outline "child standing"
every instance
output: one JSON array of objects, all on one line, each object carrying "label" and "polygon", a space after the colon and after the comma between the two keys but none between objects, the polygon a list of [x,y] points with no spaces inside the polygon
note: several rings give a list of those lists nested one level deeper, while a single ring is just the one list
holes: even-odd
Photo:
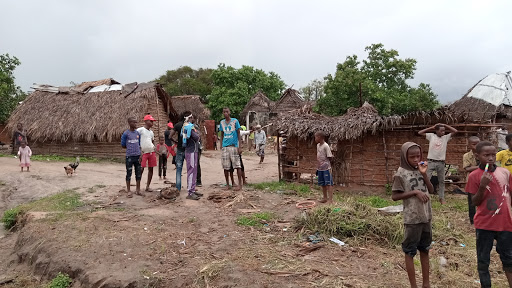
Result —
[{"label": "child standing", "polygon": [[509,149],[503,150],[497,153],[496,157],[496,161],[498,161],[500,165],[498,166],[500,166],[507,169],[512,173],[512,134],[507,134],[505,138],[505,140],[507,144]]},{"label": "child standing", "polygon": [[[474,136],[468,137],[468,142],[471,150],[463,155],[463,167],[467,173],[466,182],[467,182],[470,173],[477,169],[479,162],[476,157],[475,152],[476,154],[476,146],[480,141],[479,137]],[[474,224],[474,216],[476,212],[476,208],[472,202],[472,195],[468,192],[468,205],[469,209],[468,210],[470,222],[472,224]]]},{"label": "child standing", "polygon": [[322,187],[323,199],[318,202],[323,203],[332,203],[333,199],[333,195],[332,188],[333,183],[332,176],[330,172],[331,166],[330,161],[333,157],[331,150],[329,146],[325,141],[325,135],[323,131],[319,131],[315,133],[315,140],[317,144],[317,158],[318,164],[317,171],[318,181],[318,185]]},{"label": "child standing", "polygon": [[20,142],[20,146],[17,154],[20,160],[20,164],[21,170],[22,173],[25,166],[27,168],[27,172],[29,172],[30,166],[30,157],[32,156],[32,152],[30,148],[27,145],[26,141],[23,140]]},{"label": "child standing", "polygon": [[154,139],[154,134],[151,129],[155,120],[151,115],[146,115],[144,118],[145,126],[137,129],[140,135],[141,141],[141,150],[142,154],[141,167],[142,167],[141,174],[143,174],[145,167],[148,167],[148,174],[146,188],[145,192],[151,192],[154,190],[150,189],[150,184],[152,180],[153,172],[153,168],[157,166],[156,154],[155,150]]},{"label": "child standing", "polygon": [[406,269],[411,287],[417,287],[415,274],[414,261],[414,257],[419,249],[423,283],[423,287],[430,287],[429,278],[429,251],[432,240],[432,227],[431,223],[432,215],[431,203],[429,193],[433,192],[433,187],[427,174],[427,169],[428,165],[422,161],[422,153],[421,148],[418,144],[411,142],[407,142],[402,145],[400,161],[400,166],[394,176],[392,190],[392,198],[394,201],[403,200],[403,215],[405,231],[402,245],[402,249],[405,254],[405,259]]},{"label": "child standing", "polygon": [[478,270],[481,287],[491,287],[491,280],[489,271],[490,257],[490,253],[496,239],[496,250],[499,254],[510,287],[512,287],[512,232],[511,193],[510,188],[512,184],[512,179],[511,174],[507,169],[495,166],[496,156],[496,149],[491,142],[483,141],[476,146],[476,152],[477,158],[480,162],[479,168],[474,171],[470,174],[466,188],[467,192],[473,194],[472,200],[477,209],[474,219],[474,225],[476,229],[476,239]]},{"label": "child standing", "polygon": [[163,174],[163,178],[166,179],[167,161],[169,157],[169,154],[171,154],[171,149],[165,142],[164,138],[160,138],[159,144],[157,144],[157,154],[159,155],[158,172],[159,177],[160,181],[162,178],[162,174]]},{"label": "child standing", "polygon": [[126,178],[126,183],[127,197],[129,198],[133,197],[130,186],[131,177],[133,168],[135,168],[136,188],[136,195],[145,196],[140,192],[141,172],[141,151],[140,146],[141,140],[140,133],[136,130],[137,122],[135,117],[128,118],[129,129],[125,131],[122,135],[121,140],[121,146],[126,149],[126,169],[127,173]]}]

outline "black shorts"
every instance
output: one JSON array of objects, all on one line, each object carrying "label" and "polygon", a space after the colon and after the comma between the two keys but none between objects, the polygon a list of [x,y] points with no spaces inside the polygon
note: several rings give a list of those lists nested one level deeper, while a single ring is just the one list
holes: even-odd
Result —
[{"label": "black shorts", "polygon": [[402,248],[403,252],[412,257],[414,257],[419,249],[420,252],[427,252],[431,248],[432,238],[432,229],[431,220],[427,223],[411,224],[404,224],[405,230],[404,240],[402,243]]},{"label": "black shorts", "polygon": [[[241,171],[245,171],[244,169],[244,165],[242,159],[242,155],[239,155],[240,159]],[[231,173],[235,172],[234,171],[233,167],[231,166],[230,170],[228,171]]]}]

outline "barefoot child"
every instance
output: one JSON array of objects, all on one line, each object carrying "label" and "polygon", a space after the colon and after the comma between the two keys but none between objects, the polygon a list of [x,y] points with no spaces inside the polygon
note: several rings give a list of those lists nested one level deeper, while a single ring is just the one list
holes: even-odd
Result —
[{"label": "barefoot child", "polygon": [[474,225],[476,229],[477,267],[480,279],[481,287],[491,287],[491,280],[489,271],[490,259],[490,253],[494,245],[494,240],[496,240],[496,251],[498,252],[510,287],[512,287],[512,230],[511,193],[510,188],[512,184],[512,180],[511,173],[506,169],[495,165],[497,151],[493,144],[486,141],[481,141],[476,147],[476,152],[477,158],[480,162],[479,168],[474,171],[470,174],[466,187],[466,191],[472,194],[473,204],[477,207],[477,211],[474,217]]},{"label": "barefoot child", "polygon": [[318,202],[325,203],[332,203],[333,197],[332,187],[333,183],[332,176],[330,172],[331,166],[330,161],[333,157],[331,150],[329,146],[325,141],[325,135],[323,131],[319,131],[315,133],[315,140],[317,144],[317,155],[318,165],[317,169],[318,181],[318,185],[322,187],[323,195],[323,199]]},{"label": "barefoot child", "polygon": [[[476,136],[472,136],[468,138],[468,142],[471,150],[463,155],[463,167],[467,173],[466,182],[467,182],[470,173],[477,169],[479,162],[476,158],[476,146],[481,140]],[[470,223],[473,225],[474,223],[474,216],[476,212],[476,207],[472,203],[472,194],[468,193],[468,210]]]},{"label": "barefoot child", "polygon": [[156,152],[159,155],[158,170],[159,179],[161,180],[162,178],[162,173],[163,175],[163,179],[166,179],[167,161],[171,153],[171,149],[165,142],[164,138],[160,138],[159,144],[157,144]]},{"label": "barefoot child", "polygon": [[137,121],[135,117],[128,118],[129,129],[125,131],[122,135],[121,140],[121,146],[126,149],[126,169],[127,173],[126,178],[126,183],[127,197],[129,198],[133,197],[130,187],[130,184],[133,167],[135,167],[136,189],[136,195],[140,195],[143,196],[140,191],[141,173],[141,154],[140,143],[141,139],[140,134],[136,129]]},{"label": "barefoot child", "polygon": [[394,176],[392,190],[392,198],[394,201],[403,200],[403,215],[405,231],[404,235],[405,239],[402,243],[402,249],[405,254],[405,259],[406,269],[411,287],[418,287],[416,283],[414,263],[414,257],[419,249],[423,283],[422,287],[430,287],[429,278],[429,251],[432,240],[432,227],[431,223],[432,215],[431,203],[429,193],[433,192],[433,186],[428,178],[427,171],[428,165],[421,161],[422,157],[421,147],[417,144],[412,142],[407,142],[402,145],[400,162],[400,166]]},{"label": "barefoot child", "polygon": [[17,153],[20,160],[20,164],[21,170],[22,173],[25,166],[27,168],[27,172],[31,172],[29,171],[30,167],[30,157],[32,156],[32,152],[30,148],[27,145],[26,141],[24,140],[23,139],[20,143],[20,145],[18,153]]},{"label": "barefoot child", "polygon": [[241,190],[243,185],[241,166],[240,159],[241,149],[238,144],[241,142],[240,129],[240,125],[237,119],[231,118],[230,109],[226,107],[223,110],[224,119],[220,122],[222,151],[221,161],[228,190],[229,188],[230,167],[236,168],[238,179],[238,185],[233,189],[237,191]]},{"label": "barefoot child", "polygon": [[196,191],[198,161],[200,134],[195,128],[194,124],[195,120],[194,116],[191,114],[185,116],[185,122],[184,120],[182,131],[183,145],[185,148],[185,157],[187,164],[187,188],[188,194],[186,199],[195,200],[199,200],[203,194]]}]

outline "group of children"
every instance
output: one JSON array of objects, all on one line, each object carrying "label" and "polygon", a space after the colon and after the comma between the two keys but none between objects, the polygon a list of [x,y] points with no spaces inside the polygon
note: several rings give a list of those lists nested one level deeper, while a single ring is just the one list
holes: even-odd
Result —
[{"label": "group of children", "polygon": [[[464,168],[469,174],[467,178],[466,191],[468,195],[468,200],[470,220],[476,229],[477,265],[481,287],[491,287],[491,282],[489,270],[490,254],[496,239],[496,249],[500,256],[505,274],[512,288],[512,213],[511,190],[512,180],[511,173],[506,164],[512,157],[512,133],[506,137],[510,149],[497,153],[496,147],[488,141],[482,141],[477,137],[470,137],[468,141],[472,151],[465,154],[463,158]],[[433,188],[428,171],[431,167],[429,159],[429,163],[422,161],[422,153],[421,148],[417,143],[407,142],[402,147],[400,166],[394,176],[392,190],[392,200],[403,200],[404,209],[403,214],[405,232],[402,249],[405,254],[406,268],[411,287],[417,287],[415,275],[413,258],[419,250],[423,282],[423,287],[430,287],[429,280],[429,258],[428,254],[432,241],[432,211],[430,198]],[[448,135],[438,143],[441,147],[450,139]],[[497,166],[496,160],[500,161],[506,168]],[[433,135],[426,136],[432,143]],[[434,128],[437,134],[441,129]],[[446,135],[435,135],[440,138]],[[444,171],[437,173],[444,175]],[[440,199],[444,202],[444,197]]]},{"label": "group of children", "polygon": [[[157,166],[157,154],[158,156],[159,177],[166,179],[167,161],[171,154],[173,157],[173,162],[176,166],[176,188],[181,191],[181,178],[183,163],[186,158],[187,164],[187,199],[195,200],[199,200],[203,194],[196,190],[196,186],[201,186],[200,177],[199,155],[201,150],[200,145],[200,134],[196,126],[194,117],[190,111],[185,111],[181,116],[181,121],[175,125],[169,123],[163,137],[160,137],[159,144],[154,145],[154,133],[151,129],[155,120],[151,115],[144,116],[144,127],[137,128],[137,119],[133,117],[128,118],[129,129],[124,132],[121,138],[121,146],[126,149],[126,183],[127,197],[133,197],[130,186],[131,178],[133,170],[135,167],[136,188],[135,195],[144,196],[140,188],[140,182],[145,168],[148,167],[148,177],[145,192],[151,192],[150,184],[153,176],[153,168]],[[177,141],[173,139],[173,135],[177,135]]]},{"label": "group of children", "polygon": [[[511,200],[512,174],[512,133],[505,138],[510,149],[497,152],[496,146],[487,141],[481,141],[476,135],[467,139],[471,150],[463,156],[463,168],[468,172],[466,188],[468,195],[469,217],[476,230],[477,264],[481,287],[491,287],[491,280],[489,271],[490,253],[496,240],[496,249],[499,254],[510,287],[512,287],[512,204]],[[439,180],[439,201],[444,205],[444,166],[447,142],[457,130],[448,125],[440,124],[418,132],[429,140],[429,148],[427,161],[423,161],[423,154],[421,146],[412,142],[404,143],[401,148],[400,165],[393,178],[392,197],[394,201],[403,200],[404,239],[402,243],[402,249],[405,255],[406,269],[411,287],[417,287],[414,263],[414,257],[419,250],[422,275],[422,287],[430,287],[429,273],[430,267],[429,256],[432,240],[432,209],[430,195],[435,191],[430,179],[436,170]],[[332,188],[333,182],[330,170],[333,155],[323,132],[319,131],[315,135],[318,165],[317,169],[318,183],[323,189],[323,198],[320,202],[332,202]]]}]

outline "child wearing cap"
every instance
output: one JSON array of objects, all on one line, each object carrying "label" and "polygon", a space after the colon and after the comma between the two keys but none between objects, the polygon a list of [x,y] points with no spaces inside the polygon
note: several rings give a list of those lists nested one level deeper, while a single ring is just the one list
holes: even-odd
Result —
[{"label": "child wearing cap", "polygon": [[152,189],[149,187],[152,179],[153,173],[153,167],[157,167],[157,163],[155,147],[154,142],[154,134],[151,129],[155,120],[152,116],[148,114],[144,117],[144,121],[145,125],[137,129],[140,135],[141,143],[142,162],[141,163],[142,170],[141,175],[143,174],[144,168],[148,167],[148,175],[146,187],[146,192],[152,192]]}]

